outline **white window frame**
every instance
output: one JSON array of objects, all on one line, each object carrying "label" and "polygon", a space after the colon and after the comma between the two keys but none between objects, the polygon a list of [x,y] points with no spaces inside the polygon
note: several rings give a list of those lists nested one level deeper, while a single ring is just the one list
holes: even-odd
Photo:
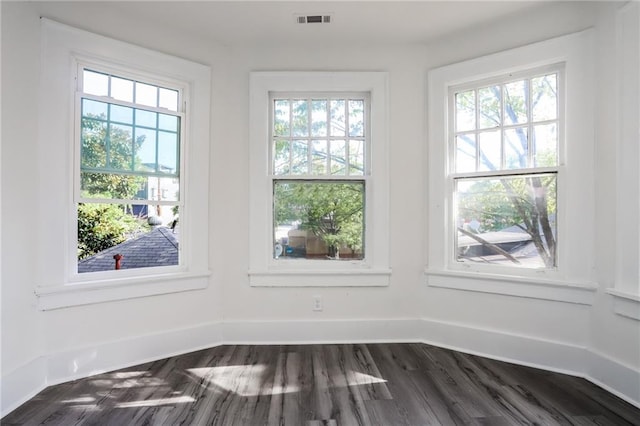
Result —
[{"label": "white window frame", "polygon": [[[385,286],[389,284],[390,274],[389,260],[388,195],[387,73],[381,72],[252,72],[250,78],[250,171],[249,278],[251,286],[283,286],[287,287],[326,286]],[[366,158],[368,175],[358,178],[365,181],[365,236],[364,259],[334,261],[299,259],[287,261],[273,259],[273,198],[272,194],[273,178],[271,174],[270,101],[272,93],[305,94],[314,93],[329,93],[333,95],[364,92],[370,94],[370,144]]]},{"label": "white window frame", "polygon": [[[110,63],[89,58],[85,58],[80,55],[74,55],[76,73],[74,77],[77,87],[75,95],[74,116],[74,204],[110,202],[115,203],[129,203],[133,200],[124,200],[110,199],[106,200],[86,198],[81,196],[81,120],[81,99],[89,99],[116,105],[120,105],[172,115],[180,117],[179,146],[179,200],[172,201],[135,200],[135,204],[151,206],[160,205],[178,205],[181,212],[185,212],[183,198],[186,189],[182,175],[185,170],[184,153],[186,135],[185,126],[181,124],[186,122],[185,106],[189,99],[189,85],[179,80],[159,79],[157,75],[143,74],[139,72],[133,73],[131,69],[115,66]],[[166,111],[160,108],[150,107],[134,103],[129,103],[108,98],[89,94],[83,91],[82,84],[82,77],[84,69],[106,73],[119,77],[167,88],[178,90],[178,111]],[[187,270],[184,259],[188,252],[189,246],[188,242],[179,246],[179,265],[107,271],[78,273],[76,253],[77,243],[76,237],[76,244],[71,244],[68,258],[71,263],[68,267],[70,282],[83,282],[89,280],[98,280],[122,278],[160,274],[183,272]],[[75,231],[72,235],[77,235],[77,219],[73,224]],[[183,217],[180,224],[181,228],[186,225]],[[188,213],[183,216],[188,217]]]},{"label": "white window frame", "polygon": [[[496,179],[512,177],[525,177],[537,174],[554,174],[556,178],[557,195],[561,193],[564,168],[560,167],[565,163],[564,155],[564,64],[553,64],[547,66],[523,70],[517,73],[511,73],[477,81],[472,81],[464,84],[449,87],[448,102],[448,137],[447,144],[448,166],[446,187],[450,197],[450,203],[448,207],[451,212],[447,226],[456,239],[455,220],[455,189],[457,180],[467,178],[491,178]],[[557,79],[557,118],[553,121],[557,122],[557,166],[537,167],[533,165],[525,168],[515,169],[500,168],[488,171],[456,172],[456,134],[461,133],[474,133],[478,135],[484,132],[498,130],[502,132],[505,128],[527,127],[530,141],[532,137],[534,123],[530,121],[522,124],[500,126],[488,129],[476,129],[466,132],[455,132],[455,93],[496,85],[504,85],[514,81],[528,80],[548,74],[555,74]],[[448,239],[450,253],[446,260],[448,268],[453,270],[505,274],[530,274],[532,270],[536,272],[545,271],[552,271],[558,269],[558,255],[555,260],[556,266],[549,268],[542,267],[538,268],[517,267],[505,265],[473,263],[456,261],[456,243]],[[561,233],[556,232],[556,247],[559,252]],[[531,162],[533,153],[530,148],[528,154]],[[501,103],[505,103],[503,94]],[[480,144],[477,138],[475,144]]]},{"label": "white window frame", "polygon": [[[38,307],[43,310],[206,288],[209,282],[208,257],[208,188],[210,101],[210,71],[209,67],[74,28],[43,18],[41,22],[41,64],[38,156],[40,213],[37,232],[37,287]],[[138,76],[140,80],[160,83],[165,82],[181,88],[186,115],[184,120],[181,156],[181,213],[181,263],[177,266],[77,274],[76,254],[77,230],[76,200],[79,168],[76,80],[78,69],[83,64],[95,64],[100,70],[126,76]]]},{"label": "white window frame", "polygon": [[[594,212],[593,158],[594,130],[584,124],[592,121],[594,108],[591,92],[594,86],[593,67],[591,56],[593,33],[589,30],[431,70],[428,76],[428,105],[429,125],[428,158],[429,170],[427,174],[429,192],[427,238],[428,244],[425,273],[429,286],[564,301],[583,304],[592,304],[595,289],[593,269],[583,267],[594,263],[595,243],[591,237],[585,245],[583,231],[592,232],[595,223]],[[539,69],[563,63],[565,85],[559,87],[565,97],[559,117],[564,119],[564,129],[558,129],[559,139],[557,195],[558,199],[557,228],[558,238],[556,268],[536,269],[495,265],[472,265],[455,261],[453,246],[453,180],[450,174],[453,155],[449,138],[452,107],[449,103],[449,90],[476,82]]]}]

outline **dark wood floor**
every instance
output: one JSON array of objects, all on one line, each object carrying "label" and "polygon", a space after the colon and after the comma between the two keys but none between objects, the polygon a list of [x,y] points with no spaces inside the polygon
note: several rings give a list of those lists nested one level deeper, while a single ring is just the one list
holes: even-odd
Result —
[{"label": "dark wood floor", "polygon": [[281,425],[309,426],[332,425],[530,425],[640,425],[640,410],[582,379],[468,355],[423,344],[359,344],[351,345],[255,346],[223,346],[170,358],[50,387],[2,419],[1,425]]}]

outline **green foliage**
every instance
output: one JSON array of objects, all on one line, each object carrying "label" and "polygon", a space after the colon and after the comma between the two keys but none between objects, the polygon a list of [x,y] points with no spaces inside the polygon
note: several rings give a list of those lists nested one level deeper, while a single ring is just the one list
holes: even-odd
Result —
[{"label": "green foliage", "polygon": [[274,192],[274,217],[276,224],[300,222],[300,228],[309,230],[322,239],[329,249],[329,256],[335,258],[339,256],[338,250],[342,246],[348,246],[353,252],[363,249],[363,225],[364,185],[360,182],[304,182],[280,181],[275,183]]},{"label": "green foliage", "polygon": [[[145,136],[137,137],[134,145],[130,131],[115,125],[110,126],[108,135],[106,123],[90,118],[82,118],[82,167],[126,172],[133,170],[134,162],[134,154],[144,142]],[[126,199],[133,198],[145,183],[145,178],[140,176],[103,172],[94,172],[82,171],[81,176],[81,187],[84,195],[88,196],[105,198]]]},{"label": "green foliage", "polygon": [[[134,154],[144,141],[144,136],[140,137],[133,144],[131,132],[127,128],[114,125],[108,127],[104,121],[105,117],[100,116],[82,118],[82,167],[106,171],[81,171],[81,184],[82,194],[87,197],[114,199],[132,199],[145,184],[146,177],[114,173],[110,171],[130,172],[134,166]],[[126,206],[110,204],[79,204],[77,210],[78,232],[78,259],[82,259],[100,252],[123,242],[130,236],[144,230],[146,226],[128,213]]]},{"label": "green foliage", "polygon": [[144,231],[146,227],[130,214],[127,214],[122,206],[111,204],[84,204],[80,203],[77,210],[78,222],[78,259],[82,259],[100,252],[123,242],[131,235]]}]

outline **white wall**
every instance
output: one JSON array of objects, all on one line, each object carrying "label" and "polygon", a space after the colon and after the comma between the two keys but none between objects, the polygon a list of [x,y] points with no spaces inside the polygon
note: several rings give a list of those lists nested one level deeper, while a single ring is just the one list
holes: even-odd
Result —
[{"label": "white wall", "polygon": [[[638,201],[639,197],[638,158],[640,135],[638,121],[640,117],[635,116],[635,136],[620,134],[621,117],[627,115],[624,110],[638,112],[640,105],[639,84],[640,68],[637,61],[640,56],[640,44],[637,25],[640,20],[637,4],[634,11],[626,11],[628,19],[635,12],[635,52],[623,51],[616,40],[617,30],[615,26],[618,8],[600,7],[596,27],[600,35],[596,49],[600,61],[596,64],[599,77],[596,95],[598,99],[595,125],[597,138],[600,143],[596,146],[596,177],[595,181],[597,198],[596,211],[598,227],[594,232],[597,243],[598,272],[597,277],[601,289],[614,288],[631,295],[640,296],[640,283],[638,279],[638,239],[633,236],[639,234]],[[615,314],[615,304],[622,301],[601,290],[592,310],[590,324],[592,349],[636,370],[640,370],[640,303],[634,303],[635,319]],[[620,55],[625,56],[625,61],[635,60],[634,69],[626,69],[626,76],[620,70]],[[593,378],[603,374],[594,366]],[[636,394],[640,394],[640,381],[635,384]],[[629,80],[635,78],[635,86]],[[628,259],[630,254],[636,258]],[[629,31],[624,36],[629,37]]]},{"label": "white wall", "polygon": [[33,259],[31,255],[35,241],[34,234],[37,200],[28,195],[34,192],[37,175],[29,165],[34,163],[34,150],[36,138],[37,96],[37,86],[39,67],[38,47],[39,38],[37,13],[33,7],[7,8],[2,7],[2,146],[2,218],[7,221],[2,223],[2,372],[9,372],[32,360],[43,352],[39,316],[35,309]]},{"label": "white wall", "polygon": [[[48,383],[106,368],[227,341],[304,340],[305,333],[311,333],[309,340],[328,341],[360,337],[366,339],[422,340],[512,359],[531,351],[520,361],[568,370],[572,356],[577,356],[574,372],[588,374],[592,364],[586,348],[592,348],[618,363],[640,370],[638,351],[639,322],[613,314],[610,296],[603,293],[615,269],[615,241],[605,229],[591,230],[584,238],[594,236],[601,245],[597,263],[600,286],[593,306],[425,287],[423,276],[426,190],[424,167],[426,72],[431,68],[579,30],[598,23],[599,52],[604,53],[596,69],[609,78],[607,50],[612,34],[613,6],[565,3],[545,5],[542,11],[515,17],[508,23],[482,27],[424,46],[317,47],[309,51],[284,47],[258,48],[219,45],[196,34],[172,32],[169,25],[136,20],[93,3],[2,3],[2,371],[3,391],[2,414]],[[210,224],[210,268],[213,272],[209,289],[43,312],[36,311],[31,253],[34,210],[42,207],[27,195],[35,192],[37,181],[30,168],[37,137],[35,133],[39,47],[39,19],[41,15],[75,26],[206,64],[212,67],[212,110]],[[260,70],[368,70],[389,72],[391,205],[390,212],[392,281],[388,288],[253,288],[248,285],[247,235],[248,213],[248,97],[249,72]],[[595,91],[601,102],[596,123],[598,143],[596,175],[599,217],[610,214],[603,205],[615,205],[612,174],[616,160],[606,135],[611,131],[610,106],[616,101],[606,83]],[[27,366],[37,367],[31,377],[33,386],[22,393],[12,387]],[[324,312],[312,312],[312,295],[323,296]],[[392,324],[383,334],[370,329],[383,323]],[[606,385],[608,373],[599,371],[598,380]],[[489,349],[478,336],[495,344]],[[278,329],[292,332],[290,336],[276,333]],[[631,389],[628,397],[640,401]]]}]

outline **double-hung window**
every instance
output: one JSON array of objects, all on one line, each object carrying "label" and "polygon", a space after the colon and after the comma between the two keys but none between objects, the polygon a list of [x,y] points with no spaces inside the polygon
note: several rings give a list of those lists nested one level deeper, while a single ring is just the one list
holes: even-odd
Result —
[{"label": "double-hung window", "polygon": [[79,71],[76,111],[78,135],[77,147],[78,167],[75,190],[78,216],[78,273],[140,268],[175,266],[179,264],[179,213],[181,206],[180,187],[182,124],[184,117],[181,99],[182,89],[178,87],[127,76],[123,73],[113,73],[96,66],[81,64]]},{"label": "double-hung window", "polygon": [[274,258],[284,261],[295,259],[343,260],[364,258],[364,238],[366,182],[368,176],[366,156],[368,150],[369,132],[367,128],[369,101],[367,94],[308,94],[276,94],[271,95],[272,124],[271,129],[271,178],[273,182]]},{"label": "double-hung window", "polygon": [[39,212],[35,249],[38,307],[43,310],[207,288],[209,278],[208,224],[211,69],[207,66],[70,27],[43,18],[41,22],[42,64],[40,79],[39,126],[37,169],[41,172],[38,186]]},{"label": "double-hung window", "polygon": [[441,67],[429,72],[428,92],[429,108],[427,267],[425,272],[430,286],[591,304],[594,289],[592,268],[595,252],[593,232],[595,224],[592,176],[594,164],[594,133],[588,124],[593,118],[592,31],[585,31]]},{"label": "double-hung window", "polygon": [[389,284],[388,174],[386,73],[374,72],[256,72],[251,74],[250,123],[250,261],[249,280],[253,286],[383,286]]},{"label": "double-hung window", "polygon": [[465,264],[505,265],[529,268],[555,268],[557,264],[557,201],[558,169],[562,127],[561,102],[562,66],[552,66],[499,77],[494,79],[452,87],[449,92],[450,117],[449,182],[454,201],[452,235],[455,262]]}]

